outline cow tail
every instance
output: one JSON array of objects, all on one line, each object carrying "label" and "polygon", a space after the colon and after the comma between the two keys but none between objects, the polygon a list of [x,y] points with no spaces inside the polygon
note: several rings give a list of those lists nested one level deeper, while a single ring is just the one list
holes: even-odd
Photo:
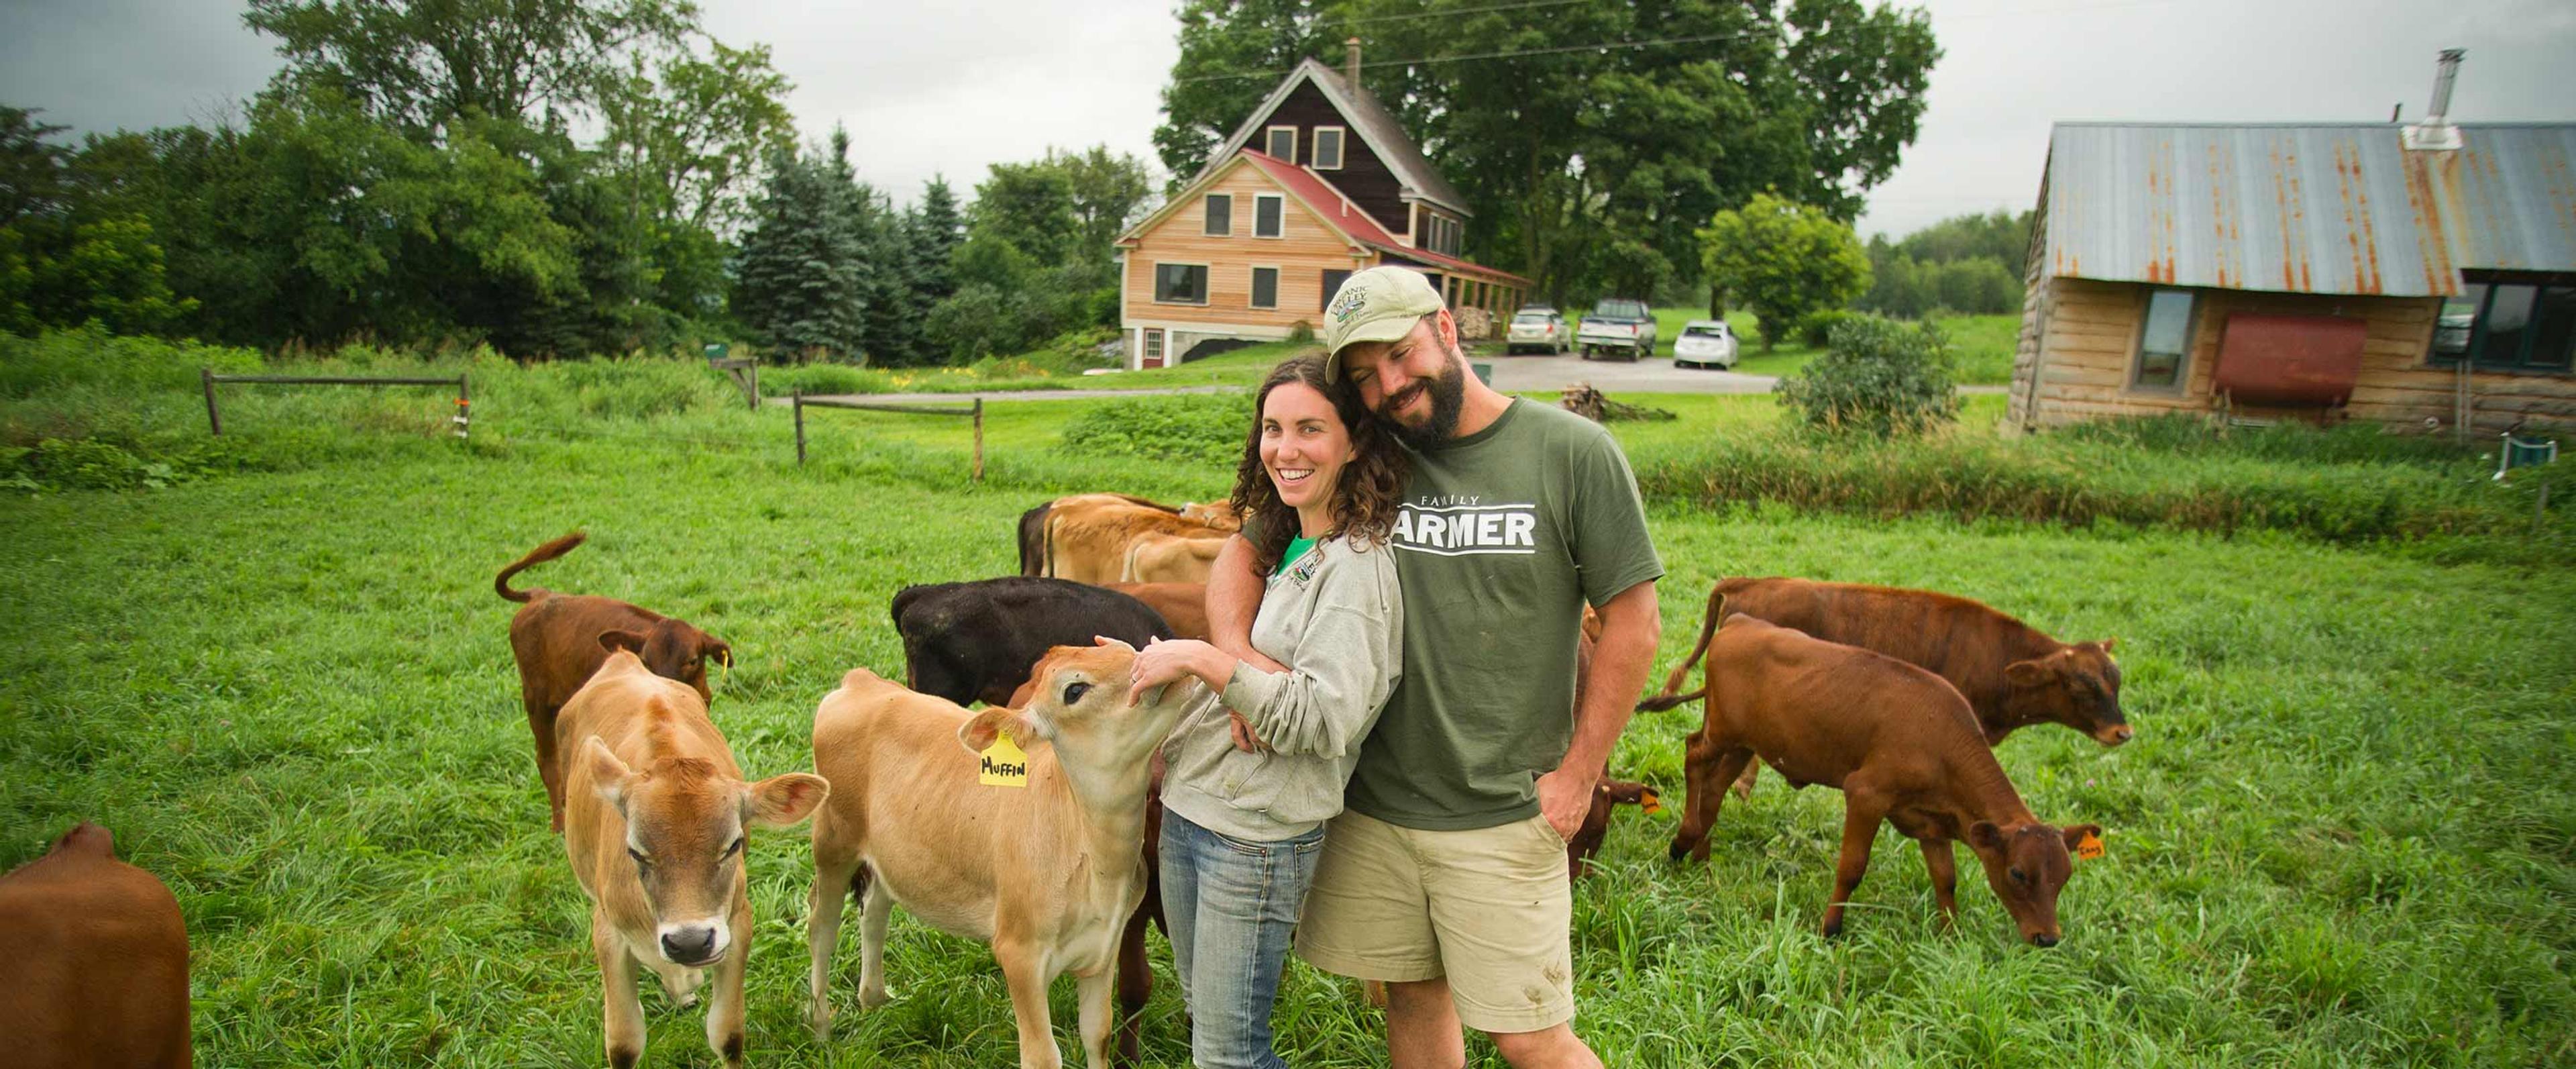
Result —
[{"label": "cow tail", "polygon": [[496,592],[503,599],[518,603],[528,603],[534,596],[532,591],[516,590],[510,587],[509,580],[518,573],[532,566],[559,558],[586,541],[586,533],[576,530],[538,547],[517,561],[507,566],[496,575],[494,582]]},{"label": "cow tail", "polygon": [[1665,711],[1708,694],[1708,687],[1704,676],[1702,689],[1678,694],[1678,689],[1686,682],[1689,671],[1705,654],[1722,619],[1725,596],[1722,589],[1712,589],[1702,629],[1692,651],[1673,668],[1660,694],[1642,700],[1635,706],[1636,711],[1653,712]]},{"label": "cow tail", "polygon": [[1049,501],[1024,512],[1020,518],[1016,531],[1021,576],[1039,576],[1045,573],[1048,525],[1053,502]]}]

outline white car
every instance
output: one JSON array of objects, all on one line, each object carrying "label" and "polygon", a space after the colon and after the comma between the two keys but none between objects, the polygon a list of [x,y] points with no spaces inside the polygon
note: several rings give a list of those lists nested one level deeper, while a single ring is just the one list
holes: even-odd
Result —
[{"label": "white car", "polygon": [[1738,364],[1738,342],[1727,322],[1715,320],[1695,320],[1686,324],[1675,341],[1674,357],[1675,367],[1714,367],[1731,370]]},{"label": "white car", "polygon": [[1510,355],[1529,350],[1550,354],[1561,354],[1568,350],[1571,343],[1572,331],[1561,315],[1551,308],[1531,307],[1522,309],[1513,318],[1507,330],[1505,352]]}]

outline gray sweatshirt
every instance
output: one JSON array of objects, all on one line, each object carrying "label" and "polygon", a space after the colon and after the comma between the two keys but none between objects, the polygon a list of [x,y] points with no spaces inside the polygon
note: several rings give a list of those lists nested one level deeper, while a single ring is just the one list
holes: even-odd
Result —
[{"label": "gray sweatshirt", "polygon": [[[1162,799],[1166,807],[1211,830],[1250,841],[1277,841],[1301,835],[1342,811],[1344,786],[1355,768],[1361,742],[1368,736],[1401,673],[1402,597],[1390,546],[1359,548],[1337,536],[1317,543],[1309,554],[1269,579],[1250,637],[1253,647],[1291,670],[1275,674],[1240,663],[1220,696],[1190,713],[1165,744],[1166,770]],[[1270,752],[1247,754],[1233,748],[1226,710],[1242,712]]]}]

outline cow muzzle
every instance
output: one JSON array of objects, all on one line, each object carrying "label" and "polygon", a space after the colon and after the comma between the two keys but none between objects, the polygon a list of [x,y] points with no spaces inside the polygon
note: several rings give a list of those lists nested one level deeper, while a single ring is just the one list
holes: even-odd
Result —
[{"label": "cow muzzle", "polygon": [[663,957],[673,964],[689,968],[700,968],[712,964],[723,957],[729,945],[729,933],[722,924],[710,922],[697,922],[682,924],[663,924],[658,931],[658,947]]},{"label": "cow muzzle", "polygon": [[2130,740],[2134,734],[2133,728],[2127,723],[2105,725],[2096,728],[2092,734],[2094,739],[2103,747],[2117,747]]}]

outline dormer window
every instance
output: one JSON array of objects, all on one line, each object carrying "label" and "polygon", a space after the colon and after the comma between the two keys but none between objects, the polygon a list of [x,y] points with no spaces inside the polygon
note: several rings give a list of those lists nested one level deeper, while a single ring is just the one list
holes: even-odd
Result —
[{"label": "dormer window", "polygon": [[1337,170],[1343,167],[1343,147],[1346,130],[1342,127],[1320,126],[1313,131],[1313,149],[1310,165],[1317,170]]},{"label": "dormer window", "polygon": [[1271,126],[1266,129],[1266,152],[1273,157],[1292,164],[1297,162],[1298,127],[1292,126]]}]

